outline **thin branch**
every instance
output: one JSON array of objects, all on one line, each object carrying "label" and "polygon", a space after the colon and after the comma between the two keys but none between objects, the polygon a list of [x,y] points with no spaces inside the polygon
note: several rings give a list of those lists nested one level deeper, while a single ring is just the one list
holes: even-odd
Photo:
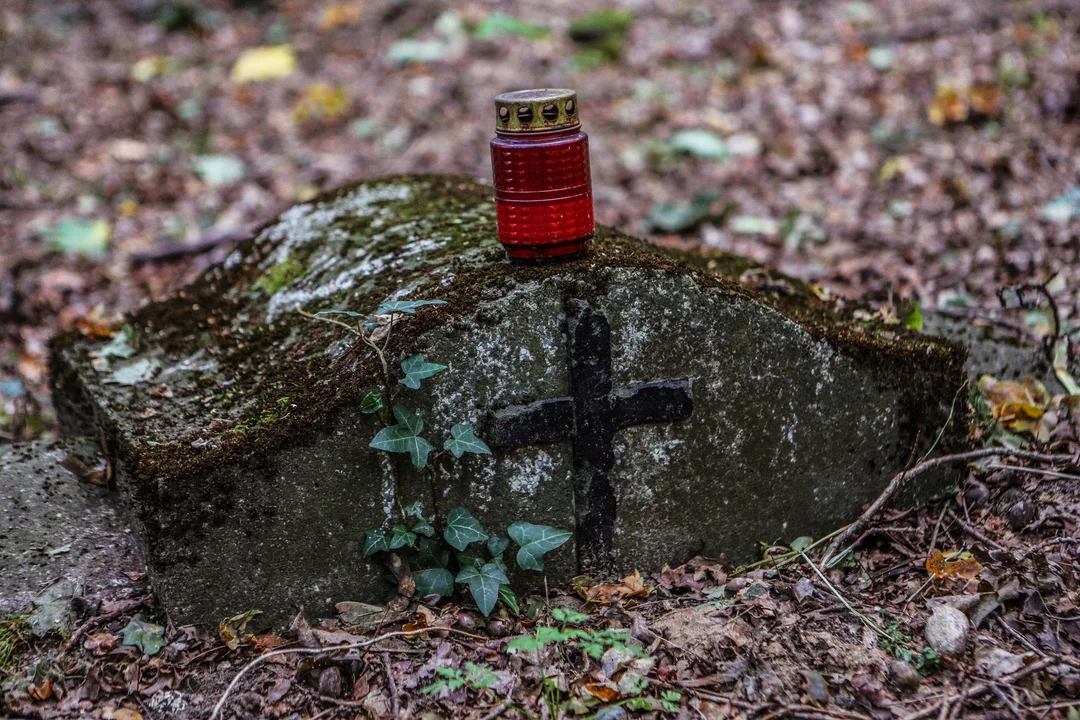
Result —
[{"label": "thin branch", "polygon": [[949,515],[953,520],[964,532],[990,547],[996,550],[1005,551],[1005,547],[994,541],[966,523],[953,512],[949,510]]},{"label": "thin branch", "polygon": [[1057,454],[1050,454],[1007,448],[985,448],[967,452],[941,456],[924,461],[909,470],[903,471],[894,476],[885,489],[857,520],[842,531],[832,543],[822,559],[822,565],[828,567],[829,561],[836,553],[836,549],[863,531],[874,517],[887,505],[902,486],[912,479],[943,465],[976,460],[983,458],[1009,456],[1038,462],[1080,464],[1080,456]]},{"label": "thin branch", "polygon": [[[215,720],[223,708],[228,698],[239,682],[250,670],[271,658],[292,654],[315,655],[334,654],[342,651],[368,647],[384,640],[397,637],[416,637],[430,631],[430,628],[411,631],[394,631],[382,634],[368,640],[322,648],[289,648],[271,651],[257,657],[242,668],[229,684],[210,715],[208,720]],[[444,631],[486,641],[490,639],[485,637],[452,628],[440,628]]]},{"label": "thin branch", "polygon": [[[1021,680],[1061,660],[1050,658],[1045,658],[1015,672],[1000,678],[999,682],[1007,684]],[[954,701],[959,702],[961,707],[968,701],[979,698],[988,693],[992,692],[992,685],[983,683],[957,696]],[[920,720],[931,717],[938,708],[936,704],[907,716],[902,720]],[[953,701],[948,701],[945,705],[949,705]]]}]

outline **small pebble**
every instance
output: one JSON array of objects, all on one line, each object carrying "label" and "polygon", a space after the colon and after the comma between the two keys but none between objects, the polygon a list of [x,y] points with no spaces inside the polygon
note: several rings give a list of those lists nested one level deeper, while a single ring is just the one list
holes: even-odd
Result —
[{"label": "small pebble", "polygon": [[920,675],[910,663],[897,659],[890,662],[888,669],[889,680],[897,690],[904,694],[909,694],[915,692],[919,687],[921,680]]},{"label": "small pebble", "polygon": [[962,655],[965,649],[970,625],[967,616],[962,612],[947,605],[942,604],[934,606],[933,613],[927,621],[925,627],[924,636],[928,645],[941,655],[954,657]]},{"label": "small pebble", "polygon": [[1012,505],[1009,509],[1007,514],[1007,518],[1010,528],[1015,531],[1020,531],[1035,520],[1037,513],[1037,508],[1033,503],[1026,501],[1021,501]]},{"label": "small pebble", "polygon": [[976,509],[986,506],[989,498],[989,491],[986,485],[979,481],[974,479],[969,479],[966,485],[964,493],[964,500],[965,504],[968,509]]},{"label": "small pebble", "polygon": [[334,665],[323,669],[319,677],[318,688],[319,695],[331,698],[340,698],[342,691],[342,678],[340,669]]}]

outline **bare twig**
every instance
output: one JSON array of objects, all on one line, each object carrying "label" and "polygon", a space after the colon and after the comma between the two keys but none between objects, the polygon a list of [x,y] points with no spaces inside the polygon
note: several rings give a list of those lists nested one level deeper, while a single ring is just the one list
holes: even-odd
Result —
[{"label": "bare twig", "polygon": [[391,700],[392,714],[394,718],[400,718],[400,699],[396,682],[394,678],[388,651],[381,654],[383,668],[387,677],[387,682]]},{"label": "bare twig", "polygon": [[[397,637],[418,637],[431,629],[421,629],[412,631],[394,631],[382,634],[368,640],[322,648],[289,648],[271,651],[257,657],[242,668],[229,684],[210,715],[208,720],[215,720],[223,708],[228,698],[239,682],[250,670],[271,658],[292,654],[317,655],[329,655],[348,650],[368,647],[384,640]],[[488,638],[452,628],[444,628],[448,632],[486,641]]]},{"label": "bare twig", "polygon": [[1029,467],[996,463],[989,465],[989,469],[1004,470],[1008,470],[1039,475],[1056,478],[1076,481],[1080,480],[1080,475],[1076,475],[1038,468]]},{"label": "bare twig", "polygon": [[[1045,658],[1015,672],[1000,678],[999,682],[1008,684],[1016,682],[1044,669],[1059,660],[1051,658]],[[992,684],[982,683],[957,696],[955,699],[961,706],[968,701],[979,698],[988,693],[992,692]],[[938,708],[937,704],[907,716],[902,720],[920,720],[931,717]],[[946,706],[952,703],[947,701]]]},{"label": "bare twig", "polygon": [[822,565],[827,567],[831,558],[836,554],[836,549],[863,531],[874,517],[887,505],[902,486],[912,479],[940,466],[992,457],[1008,456],[1047,463],[1079,463],[1080,458],[1070,455],[1050,454],[1007,448],[986,448],[967,452],[941,456],[924,461],[910,469],[901,472],[894,476],[885,489],[857,520],[842,531],[831,543],[822,560]]},{"label": "bare twig", "polygon": [[128,257],[129,262],[134,265],[172,261],[185,257],[204,253],[223,245],[235,243],[245,239],[251,235],[251,231],[246,229],[231,231],[219,231],[207,233],[192,243],[169,243],[153,249],[131,253]]},{"label": "bare twig", "polygon": [[966,523],[950,510],[949,515],[953,520],[964,532],[990,547],[1000,551],[1005,551],[1006,548],[988,537]]},{"label": "bare twig", "polygon": [[99,626],[146,604],[152,597],[147,595],[142,597],[134,599],[124,603],[115,609],[109,612],[92,618],[79,627],[72,635],[71,638],[65,646],[63,651],[67,651],[75,647],[90,630]]}]

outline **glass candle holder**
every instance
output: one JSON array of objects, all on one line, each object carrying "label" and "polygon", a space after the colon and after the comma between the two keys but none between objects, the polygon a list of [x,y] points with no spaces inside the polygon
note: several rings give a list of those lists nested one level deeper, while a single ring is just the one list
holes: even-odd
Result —
[{"label": "glass candle holder", "polygon": [[594,232],[594,223],[587,135],[581,129],[576,93],[572,90],[542,89],[506,93],[495,97],[496,129],[491,148],[498,237],[512,261],[535,262],[569,259],[583,255]]}]

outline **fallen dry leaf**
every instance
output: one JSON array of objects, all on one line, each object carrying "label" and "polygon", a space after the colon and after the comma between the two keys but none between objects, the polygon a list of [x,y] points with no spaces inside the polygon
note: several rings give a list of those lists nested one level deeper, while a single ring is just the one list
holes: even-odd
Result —
[{"label": "fallen dry leaf", "polygon": [[973,580],[981,571],[983,566],[968,552],[951,553],[947,556],[939,550],[934,550],[927,559],[925,563],[926,570],[934,579],[959,578],[966,580]]},{"label": "fallen dry leaf", "polygon": [[1021,382],[1000,380],[988,375],[983,375],[979,381],[979,388],[989,404],[993,417],[1000,422],[1002,426],[1012,431],[1037,433],[1042,418],[1050,401],[1050,397],[1044,385],[1038,380],[1030,376],[1025,376]]}]

